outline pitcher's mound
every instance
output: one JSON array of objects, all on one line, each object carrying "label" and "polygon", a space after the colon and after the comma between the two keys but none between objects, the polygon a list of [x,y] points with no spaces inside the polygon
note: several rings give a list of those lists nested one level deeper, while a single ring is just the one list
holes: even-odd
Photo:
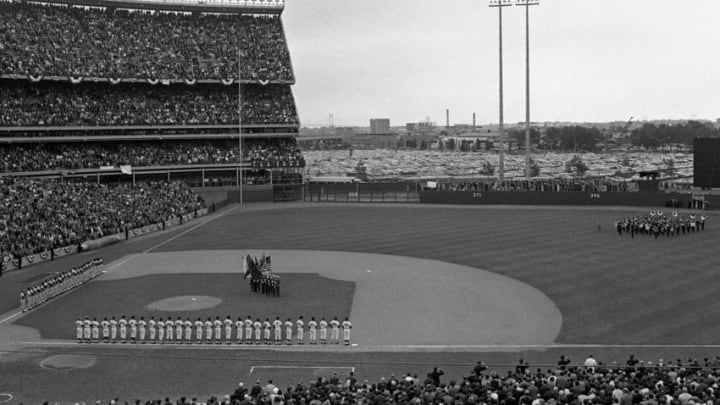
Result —
[{"label": "pitcher's mound", "polygon": [[53,370],[67,370],[88,368],[96,364],[97,360],[96,356],[86,355],[70,355],[64,354],[48,357],[40,362],[41,367]]},{"label": "pitcher's mound", "polygon": [[173,312],[184,311],[193,311],[212,308],[217,306],[223,301],[219,298],[210,296],[178,296],[151,302],[146,308],[153,311],[169,311]]}]

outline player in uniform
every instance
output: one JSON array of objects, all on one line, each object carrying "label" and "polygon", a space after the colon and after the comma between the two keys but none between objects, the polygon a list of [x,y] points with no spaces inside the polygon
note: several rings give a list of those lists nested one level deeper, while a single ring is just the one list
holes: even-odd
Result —
[{"label": "player in uniform", "polygon": [[252,344],[252,339],[253,333],[252,329],[253,325],[253,322],[250,315],[248,315],[248,316],[244,323],[245,327],[245,343],[248,344]]},{"label": "player in uniform", "polygon": [[165,341],[168,343],[174,343],[174,322],[171,317],[167,317],[169,318],[165,321]]},{"label": "player in uniform", "polygon": [[238,344],[242,344],[243,338],[243,329],[244,323],[241,317],[240,316],[236,322],[235,321],[236,335],[236,339]]},{"label": "player in uniform", "polygon": [[222,327],[223,323],[220,319],[219,316],[216,316],[216,320],[213,322],[215,335],[215,341],[216,345],[221,343],[222,333]]},{"label": "player in uniform", "polygon": [[269,320],[269,318],[265,318],[267,319],[263,322],[263,332],[264,336],[263,336],[265,345],[266,344],[271,344],[271,328],[272,326]]},{"label": "player in uniform", "polygon": [[296,323],[297,327],[297,343],[301,346],[304,342],[304,321],[302,316],[300,316]]},{"label": "player in uniform", "polygon": [[118,322],[115,318],[115,316],[112,316],[110,322],[111,342],[114,343],[117,341],[118,323]]},{"label": "player in uniform", "polygon": [[292,333],[294,325],[290,318],[289,317],[285,323],[286,331],[286,343],[287,345],[291,345],[292,341]]},{"label": "player in uniform", "polygon": [[27,311],[26,307],[27,304],[26,299],[25,292],[21,290],[20,295],[20,299],[21,309],[23,313]]},{"label": "player in uniform", "polygon": [[120,340],[122,344],[126,343],[127,335],[127,330],[128,322],[124,315],[123,315],[119,321],[120,333]]},{"label": "player in uniform", "polygon": [[334,317],[334,318],[330,323],[332,329],[331,342],[335,344],[339,344],[339,328],[340,324],[336,317]]},{"label": "player in uniform", "polygon": [[141,316],[140,320],[138,322],[139,342],[140,340],[141,344],[145,344],[146,342],[146,337],[147,323],[144,318],[144,316]]},{"label": "player in uniform", "polygon": [[257,318],[253,325],[254,329],[254,334],[255,342],[257,345],[261,344],[262,324],[260,320],[260,318]]},{"label": "player in uniform", "polygon": [[213,323],[211,318],[209,317],[205,324],[206,335],[206,339],[205,343],[210,344],[212,343],[212,333]]},{"label": "player in uniform", "polygon": [[275,342],[276,346],[281,344],[282,336],[282,328],[283,324],[279,317],[279,316],[273,321],[274,329],[274,334]]},{"label": "player in uniform", "polygon": [[91,321],[87,316],[83,322],[83,342],[86,343],[90,343],[91,335],[91,325],[92,325]]},{"label": "player in uniform", "polygon": [[134,317],[134,314],[129,321],[128,322],[128,323],[130,327],[130,335],[131,343],[135,344],[136,342],[137,344],[137,322]]},{"label": "player in uniform", "polygon": [[327,321],[322,317],[320,323],[319,322],[320,330],[320,343],[322,344],[326,344],[327,342],[327,329],[328,325]]},{"label": "player in uniform", "polygon": [[204,323],[201,319],[200,316],[194,324],[196,332],[196,343],[202,343],[203,339],[203,331]]},{"label": "player in uniform", "polygon": [[311,317],[311,319],[308,323],[309,331],[309,343],[313,345],[317,344],[317,322],[316,322],[314,317]]},{"label": "player in uniform", "polygon": [[229,314],[224,321],[225,333],[226,344],[231,344],[233,328],[233,322]]},{"label": "player in uniform", "polygon": [[185,331],[185,340],[186,344],[191,344],[192,342],[193,323],[190,319],[189,316],[184,323]]},{"label": "player in uniform", "polygon": [[107,343],[109,342],[110,334],[110,323],[106,317],[105,317],[103,321],[101,322],[102,330],[102,334],[103,340],[106,344]]},{"label": "player in uniform", "polygon": [[91,323],[92,333],[92,341],[95,343],[99,343],[100,335],[100,324],[95,317]]},{"label": "player in uniform", "polygon": [[157,340],[158,344],[164,344],[165,330],[165,323],[161,317],[157,322],[158,336]]},{"label": "player in uniform", "polygon": [[350,343],[350,331],[352,327],[352,325],[348,318],[346,317],[342,324],[343,331],[344,343],[347,347]]},{"label": "player in uniform", "polygon": [[82,333],[84,332],[83,325],[83,321],[81,317],[78,317],[75,323],[76,325],[76,335],[78,342],[78,343],[82,343],[84,334]]},{"label": "player in uniform", "polygon": [[178,317],[174,324],[175,326],[176,331],[175,335],[175,339],[178,344],[181,344],[183,339],[184,323],[184,321],[180,318],[182,317]]},{"label": "player in uniform", "polygon": [[151,344],[155,344],[156,343],[157,323],[152,316],[148,322],[149,340]]}]

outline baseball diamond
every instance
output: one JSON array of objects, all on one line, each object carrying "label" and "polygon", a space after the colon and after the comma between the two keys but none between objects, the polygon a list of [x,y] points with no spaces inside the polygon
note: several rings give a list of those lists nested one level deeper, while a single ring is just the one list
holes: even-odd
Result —
[{"label": "baseball diamond", "polygon": [[[537,363],[554,361],[560,352],[579,358],[590,352],[610,360],[634,353],[711,355],[716,349],[716,322],[707,322],[720,307],[707,297],[715,295],[717,256],[696,254],[718,243],[715,227],[677,239],[640,238],[630,244],[610,226],[617,217],[637,213],[635,209],[574,209],[497,207],[397,206],[310,204],[231,206],[196,223],[100,250],[105,258],[105,273],[86,285],[21,316],[3,315],[0,332],[4,352],[0,364],[9,377],[1,388],[21,399],[110,397],[121,394],[153,397],[168,392],[206,395],[223,390],[248,376],[253,365],[339,367],[350,365],[371,375],[384,369],[415,370],[421,364],[443,364],[449,376],[461,376],[478,356],[511,365],[520,356]],[[353,321],[352,347],[197,345],[79,345],[74,342],[73,321],[79,316],[113,316],[188,316],[271,318],[348,317]],[[273,256],[273,271],[282,275],[284,286],[280,297],[253,294],[242,274],[241,257],[264,254]],[[38,374],[44,388],[33,394],[21,389],[19,376],[36,369],[43,360],[63,354],[94,356],[95,364],[64,374]],[[83,262],[85,253],[5,275],[0,289],[58,267]],[[173,367],[202,369],[203,378],[175,386]],[[147,359],[119,391],[101,387],[126,374],[138,355]],[[283,367],[265,370],[262,375],[283,381]],[[232,375],[223,375],[213,366],[232,360]],[[167,302],[180,304],[168,313],[147,305]],[[218,302],[216,306],[192,307],[193,298]],[[246,234],[241,229],[266,229],[261,233]],[[702,304],[704,313],[686,311]],[[94,371],[78,381],[80,370]],[[601,230],[596,229],[596,221],[609,224]],[[671,291],[687,291],[693,294],[675,294]],[[300,372],[293,368],[287,379]],[[162,390],[152,382],[163,381]]]}]

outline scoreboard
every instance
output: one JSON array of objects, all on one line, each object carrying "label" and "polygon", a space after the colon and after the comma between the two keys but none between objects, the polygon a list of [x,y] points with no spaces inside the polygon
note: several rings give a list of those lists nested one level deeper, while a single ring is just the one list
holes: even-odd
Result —
[{"label": "scoreboard", "polygon": [[720,188],[720,138],[696,138],[694,141],[694,186],[706,188]]}]

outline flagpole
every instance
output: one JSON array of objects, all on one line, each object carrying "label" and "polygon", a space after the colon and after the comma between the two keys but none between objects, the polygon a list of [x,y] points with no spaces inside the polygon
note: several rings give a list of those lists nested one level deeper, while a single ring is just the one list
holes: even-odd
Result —
[{"label": "flagpole", "polygon": [[241,59],[242,51],[238,49],[238,109],[239,115],[238,119],[239,129],[238,135],[239,163],[239,185],[240,205],[244,204],[243,203],[243,166],[242,131],[242,88]]}]

